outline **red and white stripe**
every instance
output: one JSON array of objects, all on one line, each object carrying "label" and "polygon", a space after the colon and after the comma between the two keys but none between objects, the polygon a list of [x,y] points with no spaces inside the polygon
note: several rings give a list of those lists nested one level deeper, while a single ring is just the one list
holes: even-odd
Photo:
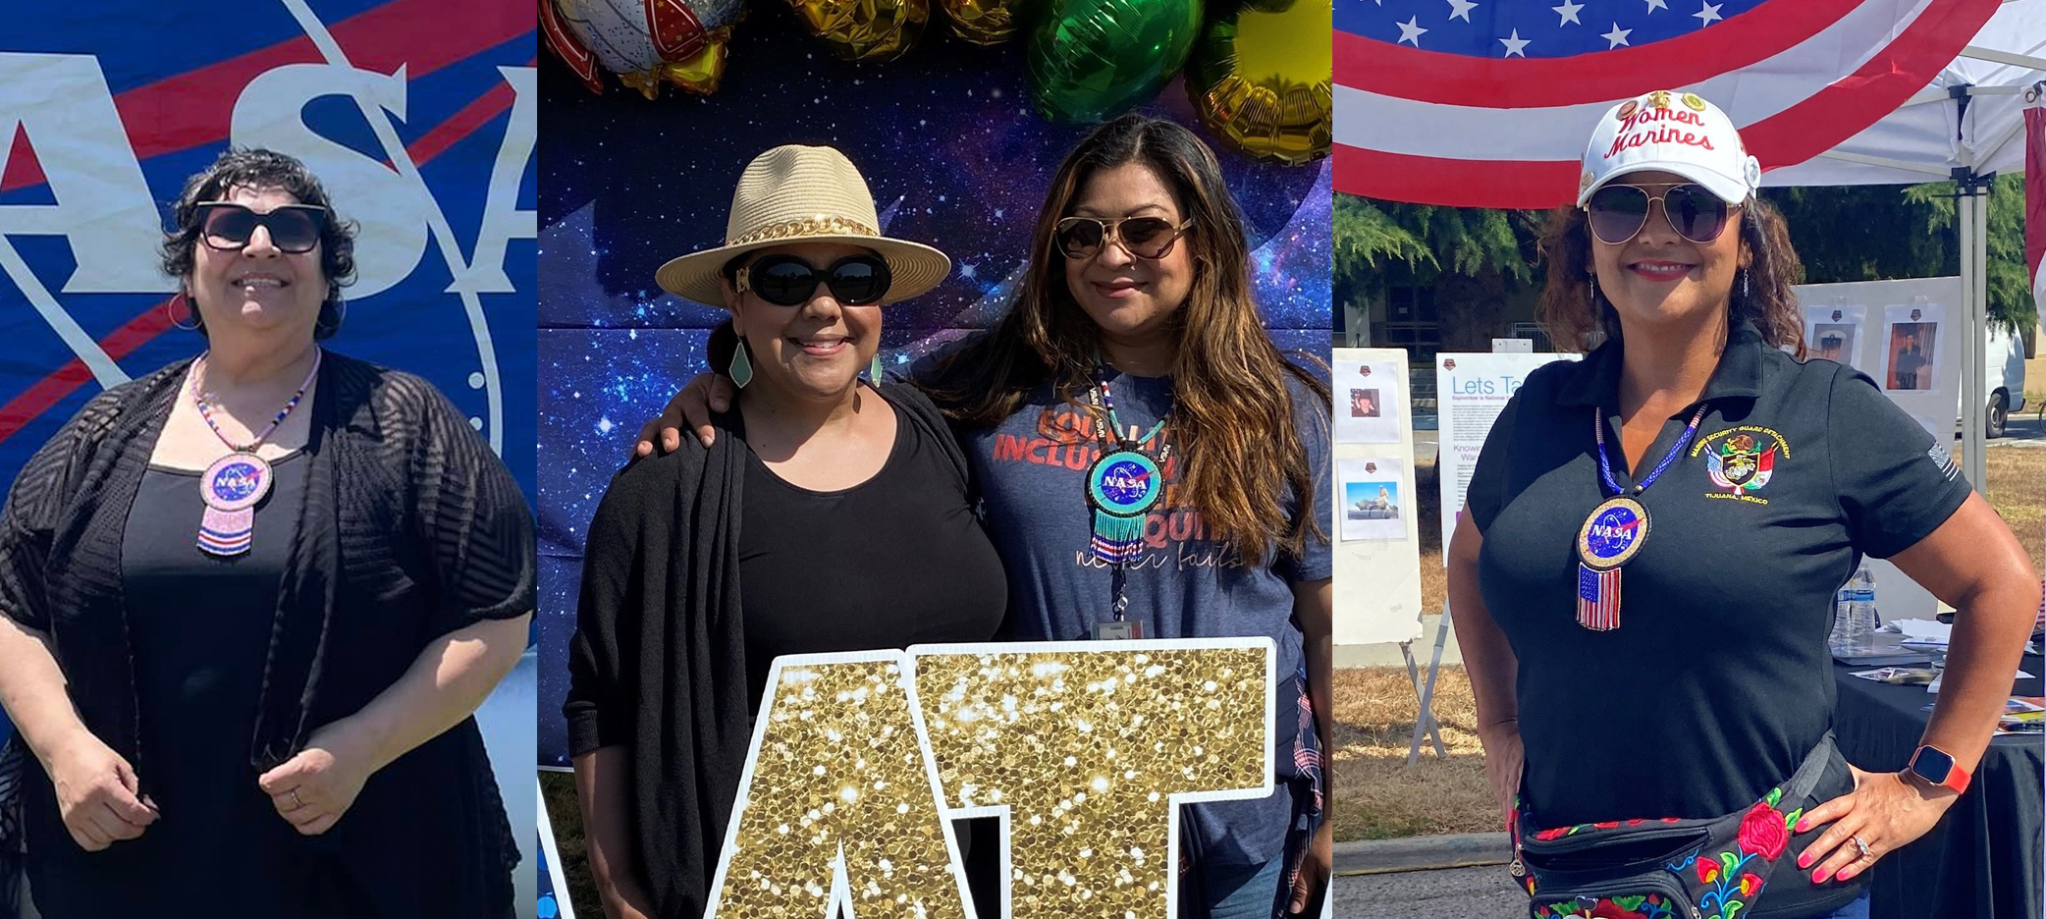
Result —
[{"label": "red and white stripe", "polygon": [[1578,621],[1583,627],[1596,631],[1612,630],[1619,626],[1620,601],[1620,568],[1596,571],[1586,566],[1581,566],[1578,603]]},{"label": "red and white stripe", "polygon": [[1739,125],[1745,144],[1766,168],[1801,163],[1865,129],[1926,86],[1995,12],[1998,0],[1798,0],[1751,11],[1680,39],[1573,57],[1484,59],[1406,47],[1339,31],[1335,32],[1335,187],[1341,192],[1387,199],[1459,206],[1544,209],[1574,201],[1581,157],[1595,123],[1613,104],[1654,89],[1689,90],[1717,104]]}]

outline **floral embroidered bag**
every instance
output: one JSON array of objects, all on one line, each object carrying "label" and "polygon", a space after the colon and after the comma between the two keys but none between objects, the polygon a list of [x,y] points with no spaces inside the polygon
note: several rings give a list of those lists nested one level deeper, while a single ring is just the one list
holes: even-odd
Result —
[{"label": "floral embroidered bag", "polygon": [[1830,762],[1839,757],[1830,732],[1806,757],[1793,776],[1746,810],[1715,818],[1632,820],[1547,829],[1523,837],[1520,827],[1534,825],[1525,804],[1516,808],[1510,829],[1516,852],[1510,870],[1530,895],[1530,919],[1732,919],[1750,912],[1780,859],[1785,859],[1793,827],[1813,801],[1808,800]]}]

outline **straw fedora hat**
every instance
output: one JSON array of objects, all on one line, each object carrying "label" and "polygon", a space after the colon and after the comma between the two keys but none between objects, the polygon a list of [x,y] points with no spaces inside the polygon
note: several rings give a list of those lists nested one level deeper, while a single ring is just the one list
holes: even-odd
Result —
[{"label": "straw fedora hat", "polygon": [[723,246],[673,258],[657,269],[656,280],[663,289],[700,303],[724,306],[720,269],[733,258],[754,250],[802,242],[837,242],[869,248],[879,254],[889,266],[893,281],[880,303],[887,304],[914,297],[935,287],[949,273],[950,258],[931,246],[882,236],[872,196],[862,175],[845,155],[832,147],[785,145],[763,152],[748,165],[735,188]]}]

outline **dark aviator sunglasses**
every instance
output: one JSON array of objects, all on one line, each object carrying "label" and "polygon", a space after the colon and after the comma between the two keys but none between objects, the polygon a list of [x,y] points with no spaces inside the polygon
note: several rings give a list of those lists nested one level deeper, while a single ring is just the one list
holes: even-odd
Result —
[{"label": "dark aviator sunglasses", "polygon": [[[1610,245],[1625,243],[1641,232],[1646,225],[1654,205],[1658,202],[1672,229],[1685,239],[1694,243],[1708,243],[1718,238],[1724,230],[1735,208],[1704,187],[1696,184],[1683,183],[1663,185],[1607,185],[1592,194],[1585,206],[1591,231],[1597,239]],[[1660,194],[1651,194],[1650,188],[1660,189]]]}]

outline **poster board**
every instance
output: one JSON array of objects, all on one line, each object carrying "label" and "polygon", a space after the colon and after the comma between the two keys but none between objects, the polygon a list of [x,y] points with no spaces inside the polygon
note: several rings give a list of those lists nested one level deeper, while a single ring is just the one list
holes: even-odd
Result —
[{"label": "poster board", "polygon": [[[1957,277],[1797,286],[1796,290],[1804,313],[1807,347],[1812,357],[1840,360],[1876,380],[1885,394],[1949,449],[1955,442],[1959,411],[1962,286]],[[1932,619],[1942,607],[1935,597],[1886,560],[1870,559],[1879,613],[1886,621],[1907,618]],[[1850,340],[1834,345],[1827,336]]]},{"label": "poster board", "polygon": [[1422,614],[1417,507],[1413,470],[1414,445],[1408,379],[1408,353],[1403,349],[1335,348],[1332,352],[1334,411],[1339,432],[1347,415],[1357,410],[1348,390],[1355,388],[1375,389],[1381,410],[1395,416],[1376,428],[1384,442],[1347,442],[1339,435],[1331,450],[1335,468],[1331,480],[1333,489],[1334,644],[1347,645],[1411,641],[1420,636]]},{"label": "poster board", "polygon": [[1440,453],[1437,466],[1444,565],[1448,556],[1447,549],[1462,510],[1471,474],[1491,426],[1532,371],[1555,360],[1579,360],[1579,354],[1497,352],[1493,353],[1443,353],[1436,356],[1436,370]]}]

